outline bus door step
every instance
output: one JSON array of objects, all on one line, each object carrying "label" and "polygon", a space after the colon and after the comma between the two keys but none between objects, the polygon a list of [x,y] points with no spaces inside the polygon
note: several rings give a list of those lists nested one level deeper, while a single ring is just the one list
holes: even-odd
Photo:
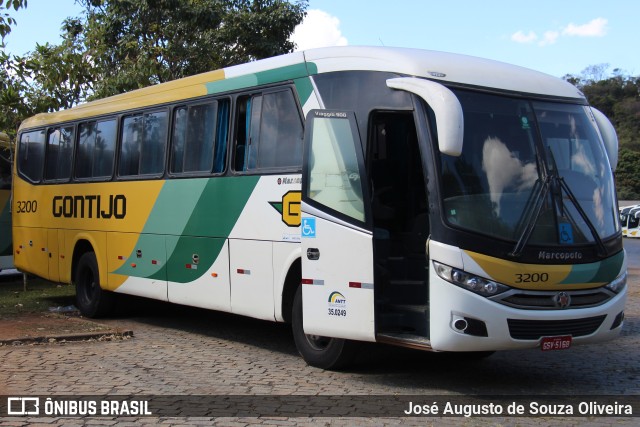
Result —
[{"label": "bus door step", "polygon": [[429,338],[422,336],[406,333],[380,333],[376,335],[376,341],[382,343],[422,350],[432,350]]}]

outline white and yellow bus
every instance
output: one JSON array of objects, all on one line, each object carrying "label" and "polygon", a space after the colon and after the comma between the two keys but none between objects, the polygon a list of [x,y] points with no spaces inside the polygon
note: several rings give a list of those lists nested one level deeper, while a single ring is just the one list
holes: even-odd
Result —
[{"label": "white and yellow bus", "polygon": [[495,350],[534,348],[553,350],[614,338],[621,330],[626,293],[626,266],[612,174],[617,161],[617,137],[611,124],[576,88],[562,80],[515,66],[466,56],[411,49],[371,47],[342,47],[310,50],[239,65],[84,104],[70,110],[30,117],[20,128],[14,180],[14,255],[17,268],[55,281],[76,283],[78,307],[85,316],[107,315],[118,292],[292,324],[296,345],[307,363],[324,368],[338,368],[348,362],[357,341],[381,342],[421,349],[482,355]]},{"label": "white and yellow bus", "polygon": [[640,205],[633,205],[619,208],[620,220],[623,237],[640,237],[640,234],[638,229],[640,214]]}]

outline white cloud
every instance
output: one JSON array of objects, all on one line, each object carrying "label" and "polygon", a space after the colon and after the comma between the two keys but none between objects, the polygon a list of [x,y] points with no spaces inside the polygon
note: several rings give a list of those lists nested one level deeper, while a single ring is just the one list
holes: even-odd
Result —
[{"label": "white cloud", "polygon": [[[542,47],[556,43],[560,37],[568,36],[589,37],[601,37],[606,35],[608,20],[603,18],[597,18],[585,24],[579,25],[571,23],[564,27],[559,31],[553,30],[549,30],[544,33],[537,44]],[[522,29],[511,35],[511,40],[518,43],[532,43],[538,40],[538,35],[533,31],[525,33]]]},{"label": "white cloud", "polygon": [[319,47],[336,46],[344,46],[348,44],[347,39],[342,35],[339,27],[340,23],[339,19],[321,10],[313,9],[308,11],[306,16],[302,23],[297,25],[290,39],[297,45],[296,50],[302,50]]},{"label": "white cloud", "polygon": [[540,46],[544,46],[556,43],[557,40],[560,35],[561,34],[557,31],[548,31],[544,33],[543,38],[539,43]]},{"label": "white cloud", "polygon": [[512,40],[519,43],[531,43],[537,39],[538,38],[535,32],[531,31],[527,34],[526,35],[523,31],[519,31],[511,35],[511,40]]},{"label": "white cloud", "polygon": [[593,20],[586,24],[580,25],[576,25],[571,23],[563,29],[562,34],[570,36],[591,37],[603,37],[606,33],[606,27],[608,23],[608,19],[600,18],[593,19]]}]

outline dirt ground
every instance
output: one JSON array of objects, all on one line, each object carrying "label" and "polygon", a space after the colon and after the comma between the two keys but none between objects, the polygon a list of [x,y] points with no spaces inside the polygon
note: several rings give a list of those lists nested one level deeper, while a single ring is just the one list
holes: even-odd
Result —
[{"label": "dirt ground", "polygon": [[94,339],[110,339],[130,337],[134,334],[130,329],[115,328],[82,318],[75,313],[68,314],[50,313],[27,313],[8,318],[0,318],[0,345],[14,345]]}]

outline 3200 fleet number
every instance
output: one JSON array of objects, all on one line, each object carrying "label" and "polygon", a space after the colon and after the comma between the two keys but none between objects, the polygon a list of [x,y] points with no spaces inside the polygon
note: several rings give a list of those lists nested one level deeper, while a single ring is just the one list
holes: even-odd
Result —
[{"label": "3200 fleet number", "polygon": [[515,283],[530,283],[547,282],[549,279],[549,275],[546,273],[525,273],[521,274],[517,273]]},{"label": "3200 fleet number", "polygon": [[28,201],[16,201],[16,213],[35,213],[37,210],[38,205],[36,200],[30,200]]}]

